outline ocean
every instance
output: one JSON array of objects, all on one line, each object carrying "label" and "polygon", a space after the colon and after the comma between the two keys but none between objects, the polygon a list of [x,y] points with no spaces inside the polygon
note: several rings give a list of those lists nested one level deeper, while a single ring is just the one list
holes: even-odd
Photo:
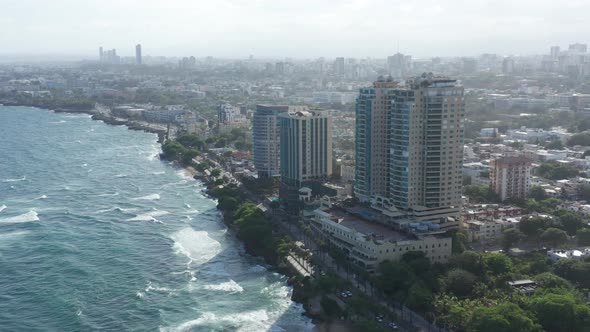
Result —
[{"label": "ocean", "polygon": [[286,284],[286,277],[270,270],[261,260],[245,253],[241,244],[222,222],[214,201],[202,195],[202,185],[180,170],[158,159],[159,147],[156,135],[128,130],[125,126],[111,126],[90,119],[88,115],[55,113],[35,108],[0,106],[0,331],[311,331],[314,325],[304,316],[302,307],[290,300],[291,289]]}]

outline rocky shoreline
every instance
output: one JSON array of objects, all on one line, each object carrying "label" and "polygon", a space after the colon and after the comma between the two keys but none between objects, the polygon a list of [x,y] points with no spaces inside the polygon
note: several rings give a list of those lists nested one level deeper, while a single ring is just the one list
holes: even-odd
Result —
[{"label": "rocky shoreline", "polygon": [[142,131],[157,134],[159,143],[163,143],[167,134],[166,130],[158,129],[142,123],[125,119],[116,118],[102,112],[100,112],[94,108],[80,108],[76,107],[60,108],[54,108],[51,103],[25,103],[8,100],[0,100],[0,104],[7,106],[14,106],[35,107],[43,109],[51,110],[56,113],[62,113],[85,114],[91,115],[91,119],[102,121],[107,124],[118,126],[125,125],[130,130]]}]

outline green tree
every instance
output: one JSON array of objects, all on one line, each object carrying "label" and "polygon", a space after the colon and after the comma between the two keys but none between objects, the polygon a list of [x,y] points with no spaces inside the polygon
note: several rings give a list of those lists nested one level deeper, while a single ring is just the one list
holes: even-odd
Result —
[{"label": "green tree", "polygon": [[549,149],[560,150],[564,148],[564,146],[561,140],[557,139],[557,140],[550,141],[549,143],[545,144],[545,148]]},{"label": "green tree", "polygon": [[320,304],[322,308],[326,314],[327,315],[331,317],[336,317],[340,315],[341,314],[341,310],[337,302],[334,300],[326,296],[323,296],[320,301]]},{"label": "green tree", "polygon": [[576,233],[576,238],[578,245],[585,246],[590,246],[590,228],[582,228],[584,229],[579,229]]},{"label": "green tree", "polygon": [[544,242],[551,244],[554,247],[558,247],[562,245],[566,242],[568,237],[567,236],[566,232],[560,229],[556,228],[548,228],[540,235],[540,239]]},{"label": "green tree", "polygon": [[497,253],[492,253],[484,255],[484,262],[486,267],[488,271],[495,275],[499,275],[506,274],[512,272],[513,265],[511,259],[507,256],[503,254]]},{"label": "green tree", "polygon": [[[586,184],[582,184],[578,186],[578,194],[580,197],[582,199],[587,201],[590,200],[590,185]],[[590,153],[590,149],[586,151]]]},{"label": "green tree", "polygon": [[504,303],[499,305],[490,307],[479,307],[474,311],[471,319],[468,325],[468,331],[473,332],[513,332],[517,331],[522,332],[534,332],[541,331],[541,327],[518,306],[512,303]]},{"label": "green tree", "polygon": [[216,168],[210,171],[212,172],[210,173],[212,177],[219,177],[221,173],[221,170],[220,170]]},{"label": "green tree", "polygon": [[538,236],[542,231],[545,227],[546,223],[548,222],[547,218],[531,216],[525,218],[522,218],[519,224],[519,228],[521,232],[527,236],[531,237]]},{"label": "green tree", "polygon": [[416,310],[423,311],[428,311],[431,307],[433,297],[430,289],[420,282],[416,282],[409,288],[405,304],[409,307]]},{"label": "green tree", "polygon": [[580,133],[572,136],[568,139],[567,144],[569,146],[581,145],[582,146],[590,146],[590,133]]},{"label": "green tree", "polygon": [[456,268],[465,270],[479,276],[483,275],[484,269],[483,261],[481,255],[475,252],[471,251],[464,251],[463,253],[456,255],[451,256],[449,261],[449,265]]},{"label": "green tree", "polygon": [[538,186],[533,186],[530,190],[528,197],[537,201],[541,201],[546,199],[548,197],[547,196],[544,189],[542,187]]},{"label": "green tree", "polygon": [[567,234],[571,236],[575,235],[577,231],[585,226],[583,219],[579,215],[569,211],[565,210],[561,210],[556,213],[559,215],[560,222]]},{"label": "green tree", "polygon": [[549,293],[538,296],[535,296],[531,301],[530,305],[532,310],[535,314],[545,331],[549,332],[576,331],[586,331],[590,330],[590,323],[589,307],[584,304],[578,304],[576,298],[570,293],[563,293],[557,294]]},{"label": "green tree", "polygon": [[537,275],[533,277],[533,280],[537,282],[541,287],[546,288],[560,288],[569,289],[573,286],[566,280],[550,272],[545,272]]},{"label": "green tree", "polygon": [[476,276],[469,272],[461,269],[453,269],[447,273],[444,282],[447,290],[458,296],[462,297],[466,296],[470,296],[474,286],[477,279]]},{"label": "green tree", "polygon": [[519,243],[520,241],[524,236],[517,228],[508,228],[503,230],[502,244],[504,249],[506,251],[513,247],[515,245]]}]

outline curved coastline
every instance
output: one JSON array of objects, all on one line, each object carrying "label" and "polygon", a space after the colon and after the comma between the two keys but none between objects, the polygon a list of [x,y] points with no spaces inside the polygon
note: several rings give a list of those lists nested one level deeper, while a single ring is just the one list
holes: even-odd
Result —
[{"label": "curved coastline", "polygon": [[[93,120],[103,121],[104,123],[116,126],[126,125],[131,130],[138,130],[156,134],[158,135],[158,142],[162,145],[166,133],[148,126],[142,126],[126,120],[122,121],[104,114],[95,109],[79,108],[59,108],[53,109],[48,105],[13,103],[0,100],[4,106],[29,107],[37,108],[42,111],[52,111],[56,113],[63,113],[86,114],[90,115]],[[332,330],[333,324],[324,321],[319,317],[315,317],[309,314],[308,305],[297,296],[298,290],[292,284],[289,279],[288,283],[292,289],[290,300],[303,305],[304,311],[303,315],[313,319],[314,326],[314,331],[328,331]],[[216,199],[206,188],[208,184],[205,179],[198,178],[195,170],[190,167],[183,168],[177,165],[173,168],[184,169],[196,181],[202,182],[206,186],[202,189],[202,193],[209,199]],[[286,268],[282,268],[274,262],[270,261],[264,256],[265,260],[273,269],[281,274],[290,278],[294,276],[294,272]],[[246,253],[252,256],[258,256],[245,247]],[[242,244],[244,243],[236,237],[234,232],[234,237]],[[227,225],[223,217],[221,221]]]}]

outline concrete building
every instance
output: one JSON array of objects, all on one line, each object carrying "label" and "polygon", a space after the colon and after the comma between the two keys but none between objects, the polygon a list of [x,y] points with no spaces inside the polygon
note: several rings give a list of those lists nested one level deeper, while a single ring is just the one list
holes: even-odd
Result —
[{"label": "concrete building", "polygon": [[240,107],[236,106],[226,103],[221,103],[218,107],[219,132],[224,133],[228,132],[235,128],[244,128],[248,127],[248,121],[245,115],[242,114]]},{"label": "concrete building", "polygon": [[143,63],[142,60],[142,48],[141,44],[137,44],[135,47],[135,51],[136,63],[137,65],[141,65]]},{"label": "concrete building", "polygon": [[383,79],[374,83],[373,88],[362,88],[357,103],[357,107],[355,195],[360,199],[366,201],[377,196],[382,197],[386,203],[405,213],[422,221],[430,220],[440,222],[449,217],[458,216],[461,204],[464,118],[465,113],[464,90],[455,80],[423,73],[423,76],[407,81],[405,86],[399,86],[393,81]]},{"label": "concrete building", "polygon": [[531,172],[532,164],[530,159],[524,156],[507,156],[491,160],[490,165],[490,184],[493,191],[497,193],[502,201],[510,198],[519,199],[526,199],[531,187]]},{"label": "concrete building", "polygon": [[327,241],[340,248],[347,254],[351,260],[371,273],[376,270],[380,263],[386,260],[397,261],[406,253],[410,251],[422,251],[433,262],[446,262],[451,255],[452,239],[441,235],[432,235],[418,236],[405,232],[396,230],[378,223],[366,220],[362,217],[353,214],[338,207],[326,210],[318,209],[313,212],[311,223],[314,230],[322,235]]},{"label": "concrete building", "polygon": [[280,158],[279,147],[280,131],[277,116],[282,113],[287,112],[291,106],[279,105],[256,105],[256,109],[253,115],[252,123],[253,147],[253,161],[260,177],[268,177],[279,176],[279,164]]},{"label": "concrete building", "polygon": [[280,126],[280,172],[281,180],[279,193],[282,202],[291,213],[299,210],[299,191],[311,189],[313,195],[320,192],[319,186],[327,180],[332,173],[332,125],[331,118],[326,111],[314,110],[299,110],[285,112],[278,115]]},{"label": "concrete building", "polygon": [[381,78],[370,88],[361,88],[356,104],[356,110],[355,147],[356,161],[354,193],[361,201],[368,201],[374,196],[387,196],[388,190],[389,158],[388,129],[388,116],[393,92],[399,88],[398,83],[390,79]]}]

